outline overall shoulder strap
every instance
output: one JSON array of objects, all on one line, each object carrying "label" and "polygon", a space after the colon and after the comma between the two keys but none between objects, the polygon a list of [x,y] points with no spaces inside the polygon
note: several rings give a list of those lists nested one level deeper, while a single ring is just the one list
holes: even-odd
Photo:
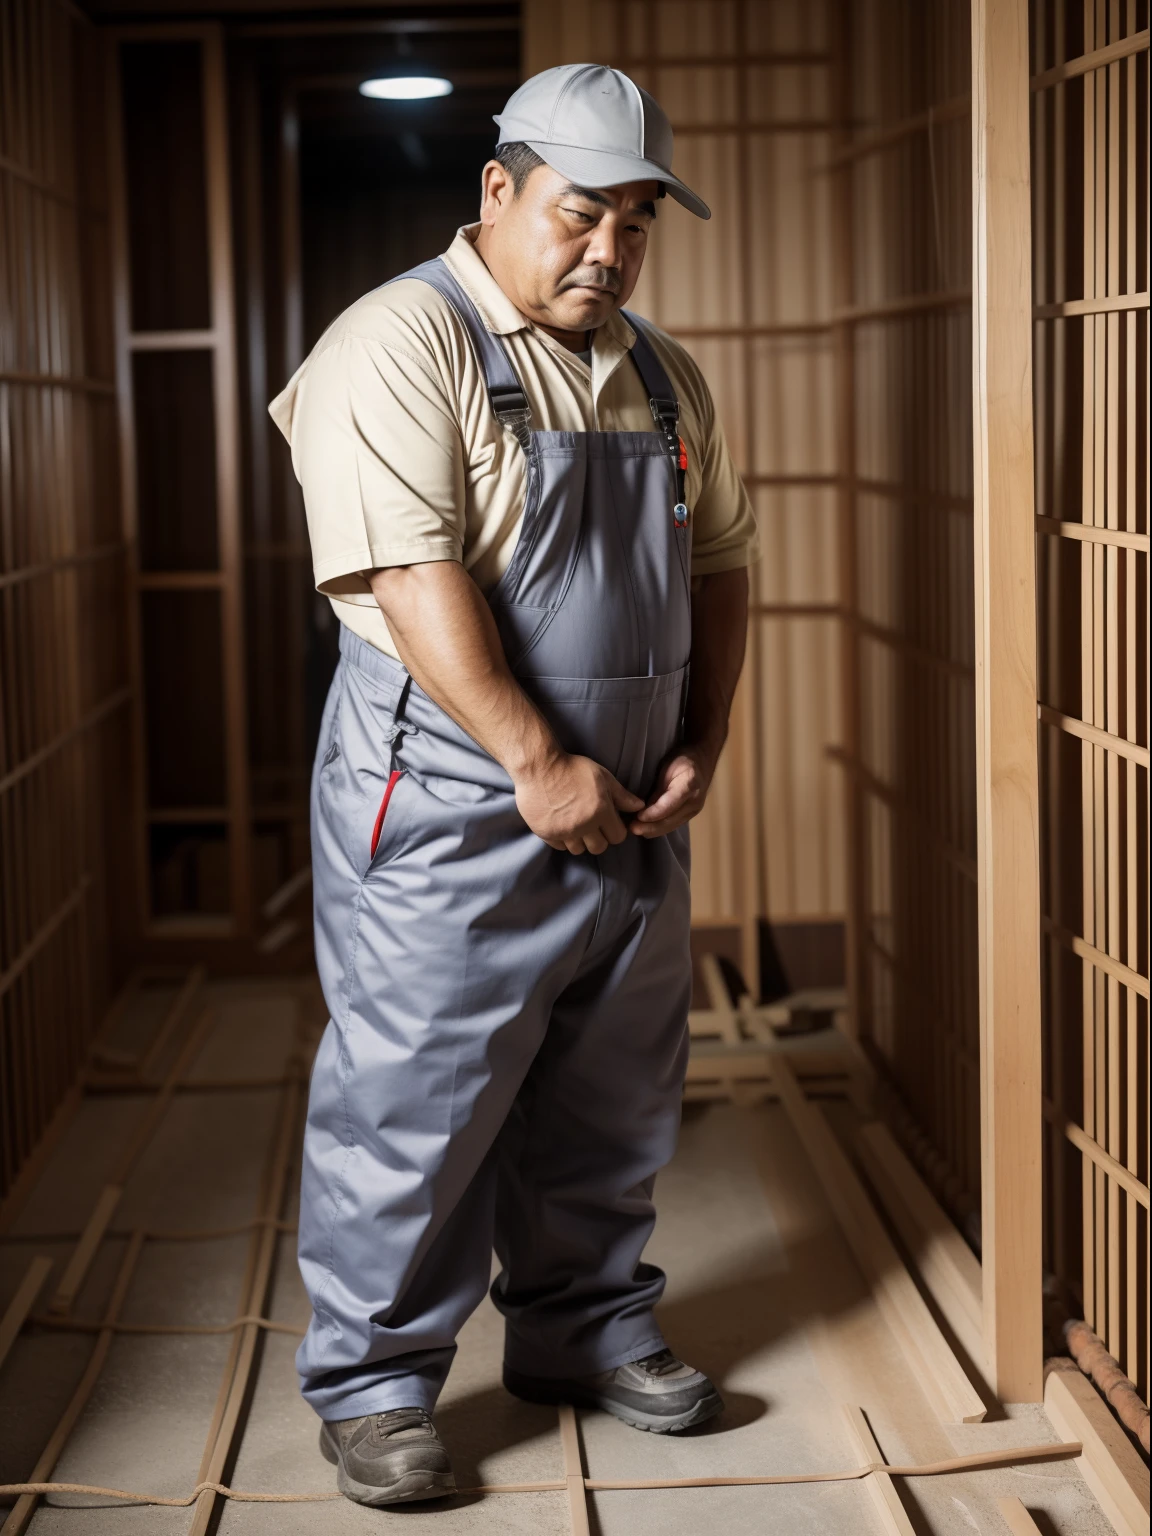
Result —
[{"label": "overall shoulder strap", "polygon": [[630,311],[621,309],[620,313],[635,332],[635,341],[631,350],[631,357],[650,398],[654,405],[658,401],[671,406],[674,420],[678,417],[678,403],[674,387],[646,332],[646,323]]},{"label": "overall shoulder strap", "polygon": [[528,424],[531,414],[529,403],[503,344],[487,329],[474,304],[440,256],[410,270],[394,280],[413,279],[425,282],[436,289],[453,307],[467,330],[483,372],[494,413],[502,425],[510,428],[527,452],[528,442]]},{"label": "overall shoulder strap", "polygon": [[[632,312],[621,309],[621,313],[635,332],[635,341],[631,350],[631,357],[649,396],[650,408],[658,430],[662,433],[669,451],[679,467],[681,458],[680,441],[677,429],[679,413],[678,401],[673,385],[646,332],[645,324]],[[679,499],[683,501],[683,489],[678,479]]]}]

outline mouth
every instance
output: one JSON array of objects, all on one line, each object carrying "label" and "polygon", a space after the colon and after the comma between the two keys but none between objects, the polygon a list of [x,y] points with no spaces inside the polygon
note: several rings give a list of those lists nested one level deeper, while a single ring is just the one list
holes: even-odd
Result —
[{"label": "mouth", "polygon": [[616,298],[620,291],[620,283],[614,279],[606,280],[581,280],[571,281],[563,285],[561,291],[577,291],[609,298]]}]

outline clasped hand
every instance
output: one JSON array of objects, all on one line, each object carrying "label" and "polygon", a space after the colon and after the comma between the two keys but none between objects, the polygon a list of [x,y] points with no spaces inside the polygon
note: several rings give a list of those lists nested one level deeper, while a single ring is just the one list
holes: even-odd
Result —
[{"label": "clasped hand", "polygon": [[661,767],[653,794],[647,803],[621,785],[608,770],[587,757],[560,753],[516,779],[516,804],[529,828],[552,848],[574,854],[602,854],[609,844],[621,844],[630,834],[648,838],[664,836],[696,815],[703,806],[716,761],[699,748],[683,747],[676,750]]}]

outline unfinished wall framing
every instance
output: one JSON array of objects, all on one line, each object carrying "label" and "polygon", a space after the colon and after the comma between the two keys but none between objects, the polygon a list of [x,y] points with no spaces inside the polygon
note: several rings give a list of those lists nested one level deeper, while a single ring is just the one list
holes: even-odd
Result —
[{"label": "unfinished wall framing", "polygon": [[119,522],[101,70],[95,31],[61,0],[4,0],[0,5],[0,735],[0,1197],[68,1094],[110,990],[130,909],[129,735],[133,687],[124,626],[126,548]]},{"label": "unfinished wall framing", "polygon": [[137,743],[139,926],[144,936],[203,939],[247,934],[251,924],[251,857],[243,647],[238,396],[223,39],[218,26],[123,30],[109,34],[109,142],[123,525],[131,553],[131,619],[141,698]]},{"label": "unfinished wall framing", "polygon": [[975,1209],[981,1191],[977,931],[971,396],[971,170],[969,5],[963,0],[924,5],[863,0],[850,6],[844,114],[854,127],[837,148],[840,215],[849,256],[842,269],[840,465],[847,681],[843,760],[849,809],[849,965],[857,1029],[944,1165],[954,1208]]},{"label": "unfinished wall framing", "polygon": [[788,922],[839,920],[844,912],[843,818],[839,774],[826,749],[839,739],[841,717],[834,372],[832,184],[824,172],[836,130],[833,79],[837,6],[830,0],[803,5],[765,5],[746,0],[587,0],[570,6],[525,5],[525,73],[587,57],[622,67],[662,102],[674,122],[677,172],[710,203],[714,217],[704,225],[670,201],[661,205],[657,235],[633,304],[684,344],[705,370],[731,450],[757,508],[764,554],[753,575],[748,663],[733,716],[731,737],[705,811],[693,828],[693,923],[741,927],[745,976],[756,985],[756,917]]},{"label": "unfinished wall framing", "polygon": [[1145,0],[1034,2],[1033,11],[1034,353],[1037,444],[1036,544],[1039,579],[1039,689],[1044,1008],[1045,1266],[1057,1278],[1065,1310],[1082,1314],[1148,1401],[1149,1036],[1148,440],[1149,167],[1148,6]]}]

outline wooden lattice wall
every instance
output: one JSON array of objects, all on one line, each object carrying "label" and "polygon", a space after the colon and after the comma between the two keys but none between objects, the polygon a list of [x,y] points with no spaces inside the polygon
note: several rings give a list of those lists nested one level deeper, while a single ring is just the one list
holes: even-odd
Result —
[{"label": "wooden lattice wall", "polygon": [[857,1025],[928,1141],[954,1204],[974,1210],[979,1198],[981,1153],[977,926],[971,388],[971,167],[969,7],[965,0],[854,0],[848,15],[845,116],[854,126],[838,150],[840,207],[848,258],[841,297],[844,414],[841,433],[846,629],[849,654],[844,764],[848,776],[852,906],[849,929]]},{"label": "wooden lattice wall", "polygon": [[1058,1278],[1068,1310],[1080,1310],[1148,1399],[1148,1011],[1149,1007],[1148,466],[1148,6],[1145,0],[1033,0],[1033,151],[1036,446],[1045,1059],[1046,1267]]},{"label": "wooden lattice wall", "polygon": [[839,771],[827,752],[839,739],[841,718],[834,370],[832,180],[826,171],[833,143],[834,3],[796,0],[585,0],[584,4],[526,6],[525,75],[555,63],[593,59],[623,68],[661,101],[674,123],[676,171],[710,203],[714,217],[704,225],[670,201],[661,205],[658,228],[633,305],[684,342],[705,369],[733,455],[756,505],[764,554],[753,580],[749,660],[734,714],[732,733],[707,809],[693,827],[693,921],[742,924],[749,972],[754,970],[756,915],[787,921],[840,918],[844,909],[843,799]]},{"label": "wooden lattice wall", "polygon": [[108,950],[123,903],[128,818],[121,795],[129,776],[128,723],[131,699],[124,633],[124,551],[118,511],[99,49],[92,30],[58,0],[3,0],[0,4],[0,599],[0,1196],[4,1192],[73,1081],[110,983]]}]

